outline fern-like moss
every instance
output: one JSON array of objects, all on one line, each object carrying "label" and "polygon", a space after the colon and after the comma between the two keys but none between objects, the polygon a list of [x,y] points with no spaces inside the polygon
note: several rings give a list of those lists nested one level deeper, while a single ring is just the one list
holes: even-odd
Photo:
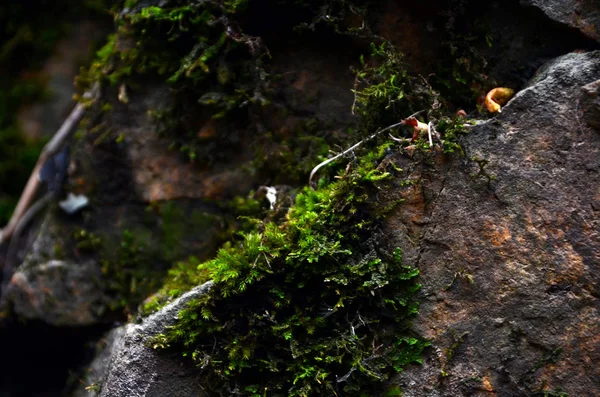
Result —
[{"label": "fern-like moss", "polygon": [[381,382],[410,363],[418,362],[427,342],[407,333],[410,317],[416,313],[418,305],[411,297],[420,288],[416,280],[419,270],[403,265],[401,249],[393,250],[386,246],[374,216],[378,178],[363,178],[375,172],[374,165],[358,167],[344,178],[316,191],[307,188],[299,194],[285,221],[281,224],[269,223],[243,235],[238,242],[224,246],[213,260],[200,264],[197,270],[215,281],[215,286],[209,294],[191,303],[181,312],[178,323],[164,335],[159,336],[172,348],[179,349],[204,369],[207,387],[220,396],[314,396],[321,395],[360,396],[366,393],[382,393]]}]

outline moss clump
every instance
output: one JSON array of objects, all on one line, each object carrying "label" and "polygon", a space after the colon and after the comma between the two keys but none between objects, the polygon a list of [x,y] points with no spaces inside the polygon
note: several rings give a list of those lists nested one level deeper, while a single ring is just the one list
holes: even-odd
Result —
[{"label": "moss clump", "polygon": [[371,56],[368,62],[362,56],[360,60],[362,68],[356,71],[356,77],[354,90],[355,96],[355,103],[353,107],[353,112],[361,116],[364,131],[370,132],[395,123],[418,111],[427,110],[432,108],[434,93],[431,88],[424,81],[409,74],[403,59],[403,55],[399,52],[389,43],[384,42],[378,45],[371,43]]},{"label": "moss clump", "polygon": [[141,309],[141,314],[146,315],[158,310],[170,301],[180,296],[194,286],[202,284],[210,279],[207,271],[198,271],[198,264],[202,262],[196,256],[191,256],[184,260],[176,262],[174,266],[169,269],[164,282],[160,290],[145,301]]},{"label": "moss clump", "polygon": [[316,191],[305,189],[299,196],[283,224],[267,223],[254,231],[241,234],[240,241],[223,246],[215,259],[198,265],[198,272],[216,283],[210,293],[191,304],[181,312],[179,322],[164,335],[159,336],[162,346],[176,346],[204,369],[207,388],[223,396],[239,395],[258,396],[311,396],[322,395],[357,396],[379,392],[382,381],[411,362],[419,362],[421,353],[428,343],[406,334],[409,317],[417,312],[417,304],[410,299],[419,286],[415,281],[418,271],[403,265],[401,249],[391,250],[384,244],[374,215],[379,180],[389,178],[390,174],[375,169],[372,161],[365,161],[342,179]]},{"label": "moss clump", "polygon": [[108,306],[111,311],[123,310],[127,314],[135,310],[137,303],[151,291],[157,288],[161,273],[152,265],[155,259],[148,244],[149,238],[140,231],[125,230],[117,247],[108,250],[109,244],[104,244],[101,261],[102,267],[101,269],[108,283],[106,287],[111,299]]},{"label": "moss clump", "polygon": [[239,137],[233,137],[230,131],[209,136],[199,136],[198,131],[208,122],[234,114],[240,125],[246,125],[246,106],[265,102],[264,97],[266,74],[262,66],[262,59],[268,54],[258,38],[251,37],[242,32],[237,21],[246,8],[246,0],[192,2],[180,0],[168,0],[156,5],[132,6],[118,15],[118,33],[109,37],[107,44],[97,53],[97,59],[89,70],[82,72],[78,80],[83,89],[98,81],[102,85],[136,88],[151,81],[162,81],[168,83],[177,93],[169,108],[153,110],[152,114],[156,119],[161,135],[170,141],[170,146],[184,153],[190,160],[209,163],[219,158],[223,148],[239,141]]},{"label": "moss clump", "polygon": [[77,248],[82,244],[90,245],[90,240],[98,250],[103,273],[107,282],[107,291],[112,298],[110,306],[111,311],[123,309],[128,314],[136,311],[138,304],[152,293],[158,290],[166,275],[166,280],[163,286],[147,303],[143,312],[149,312],[160,308],[170,300],[194,286],[205,281],[200,274],[194,274],[199,260],[193,256],[189,256],[190,252],[206,251],[212,253],[223,241],[223,236],[218,232],[224,228],[222,215],[205,212],[193,207],[193,203],[182,201],[153,202],[146,210],[144,224],[130,224],[126,229],[119,231],[120,235],[104,232],[102,240],[93,233],[87,232],[83,234],[86,238],[78,238]]},{"label": "moss clump", "polygon": [[[194,255],[182,260],[182,242],[186,235],[195,235],[201,230],[206,230],[218,224],[221,226],[220,231],[214,239],[221,243],[231,236],[241,232],[249,232],[255,230],[258,218],[266,216],[266,210],[254,196],[254,192],[250,192],[248,197],[237,196],[221,205],[222,216],[203,214],[194,210],[189,218],[175,202],[158,203],[149,208],[161,215],[161,244],[167,251],[158,255],[166,258],[175,263],[168,271],[159,290],[143,303],[141,310],[141,315],[146,315],[156,311],[195,286],[203,283],[209,279],[208,273],[204,271],[198,271],[198,264],[204,262]],[[178,256],[169,255],[172,251],[177,252]],[[190,227],[185,227],[186,222],[190,223]]]},{"label": "moss clump", "polygon": [[490,58],[495,57],[491,50],[494,44],[494,39],[490,21],[480,15],[490,11],[490,3],[483,2],[473,3],[459,1],[454,4],[447,18],[439,28],[445,31],[445,39],[440,46],[435,74],[432,78],[432,83],[443,96],[451,101],[452,105],[457,108],[473,109],[478,99],[488,89],[498,85],[490,79]]}]

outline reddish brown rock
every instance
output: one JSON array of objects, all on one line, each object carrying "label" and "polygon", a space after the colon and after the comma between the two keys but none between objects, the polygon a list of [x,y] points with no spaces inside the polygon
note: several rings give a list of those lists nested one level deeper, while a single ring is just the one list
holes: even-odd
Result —
[{"label": "reddish brown rock", "polygon": [[[444,185],[424,209],[423,220],[426,224],[415,246],[419,253],[414,262],[420,268],[423,287],[421,313],[416,322],[417,329],[434,344],[423,365],[410,368],[399,379],[405,396],[481,396],[493,393],[499,396],[531,396],[537,392],[562,390],[573,396],[594,396],[600,388],[600,369],[592,364],[600,361],[599,329],[600,225],[597,205],[600,189],[600,134],[592,124],[575,117],[577,104],[586,93],[581,90],[600,78],[600,52],[565,55],[546,66],[534,85],[519,92],[500,115],[475,127],[464,141],[465,158],[456,158],[447,171],[424,179],[424,189],[442,177]],[[401,236],[407,232],[399,228],[393,219],[413,217],[414,207],[401,208],[388,222],[388,234],[396,233],[399,244],[406,243]],[[476,162],[487,161],[482,173]]]}]

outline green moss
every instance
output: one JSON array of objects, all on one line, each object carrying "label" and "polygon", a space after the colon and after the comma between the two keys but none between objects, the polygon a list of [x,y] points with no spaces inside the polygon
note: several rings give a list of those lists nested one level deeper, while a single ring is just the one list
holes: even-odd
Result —
[{"label": "green moss", "polygon": [[72,234],[76,241],[76,247],[78,250],[92,252],[96,252],[102,248],[103,242],[102,238],[98,236],[95,233],[82,229]]},{"label": "green moss", "polygon": [[146,315],[156,311],[185,292],[209,279],[207,272],[198,270],[198,266],[202,261],[197,257],[193,255],[184,260],[180,260],[183,252],[182,241],[188,236],[214,228],[215,224],[224,225],[215,239],[223,241],[228,237],[240,232],[247,232],[256,229],[257,217],[266,216],[266,211],[259,201],[253,197],[255,192],[251,192],[248,197],[237,196],[221,205],[222,215],[207,214],[194,210],[190,217],[174,202],[158,203],[148,209],[161,216],[160,224],[161,236],[159,240],[163,248],[157,255],[175,263],[168,271],[162,282],[161,288],[148,299],[142,307],[141,315]]},{"label": "green moss", "polygon": [[199,128],[210,119],[221,119],[232,113],[243,123],[245,108],[250,104],[264,102],[262,85],[265,75],[262,65],[262,58],[267,54],[258,41],[240,31],[236,19],[246,10],[247,0],[192,3],[181,0],[168,0],[159,5],[133,6],[128,12],[120,14],[118,33],[109,37],[107,43],[97,54],[97,59],[89,69],[82,72],[77,81],[83,90],[97,82],[102,85],[115,86],[126,84],[135,90],[141,82],[164,81],[177,91],[170,107],[153,111],[161,134],[171,142],[171,147],[181,151],[192,161],[211,162],[231,140],[230,134],[220,133],[210,139],[198,137]]},{"label": "green moss", "polygon": [[552,390],[548,390],[545,379],[538,383],[536,379],[536,373],[541,369],[552,364],[556,364],[562,352],[562,347],[557,347],[556,349],[547,351],[530,370],[523,374],[519,381],[524,386],[526,391],[531,395],[535,397],[567,397],[570,395],[563,391],[561,387],[558,387]]},{"label": "green moss", "polygon": [[251,166],[252,170],[267,179],[273,184],[297,185],[302,184],[306,181],[313,167],[320,162],[326,159],[330,148],[336,143],[341,143],[330,132],[330,128],[324,123],[317,119],[309,119],[298,122],[292,129],[281,133],[268,132],[256,138],[253,144],[254,159]]},{"label": "green moss", "polygon": [[385,392],[384,397],[402,397],[403,395],[401,389],[396,386],[393,386]]},{"label": "green moss", "polygon": [[146,315],[158,310],[170,301],[180,296],[184,293],[188,291],[193,287],[204,283],[209,280],[208,271],[199,271],[198,266],[201,262],[196,256],[191,256],[184,261],[179,261],[169,270],[161,289],[146,301],[142,307],[141,315]]},{"label": "green moss", "polygon": [[458,117],[451,118],[449,117],[442,117],[436,125],[437,132],[441,134],[443,140],[442,143],[442,149],[444,153],[452,153],[457,152],[464,156],[464,151],[458,142],[459,138],[469,133],[465,126],[465,119]]},{"label": "green moss", "polygon": [[435,95],[428,86],[424,84],[422,80],[410,75],[407,71],[407,66],[404,62],[402,53],[398,52],[390,43],[384,41],[381,45],[371,44],[371,56],[368,60],[361,56],[361,69],[356,70],[356,77],[354,90],[355,96],[355,103],[352,111],[361,116],[364,131],[371,132],[397,122],[418,111],[430,109]]},{"label": "green moss", "polygon": [[484,159],[476,156],[471,156],[470,159],[472,161],[478,166],[478,173],[473,173],[469,176],[474,179],[482,177],[486,182],[487,187],[489,188],[494,180],[496,180],[496,176],[490,173],[486,167],[489,163],[489,160]]},{"label": "green moss", "polygon": [[161,272],[156,266],[157,259],[153,254],[150,244],[150,237],[142,230],[124,230],[118,247],[113,247],[108,243],[103,244],[101,257],[102,271],[107,282],[107,292],[113,297],[108,307],[113,311],[122,310],[129,313],[135,309],[137,304],[152,291],[156,289],[161,278]]},{"label": "green moss", "polygon": [[488,50],[493,46],[494,39],[489,21],[480,16],[490,4],[482,2],[478,4],[457,3],[448,15],[450,20],[444,21],[445,40],[440,44],[434,77],[432,75],[432,84],[450,104],[458,108],[474,109],[479,96],[485,93],[487,89],[497,85],[489,79],[490,69],[489,58],[497,56]]},{"label": "green moss", "polygon": [[181,312],[179,322],[164,335],[162,345],[176,347],[204,367],[208,387],[220,395],[229,396],[234,389],[243,390],[246,395],[274,395],[305,396],[333,394],[359,397],[369,390],[376,392],[381,382],[410,363],[420,361],[420,353],[428,344],[424,341],[405,334],[408,318],[416,312],[417,306],[410,297],[420,287],[415,281],[418,271],[403,265],[401,251],[388,249],[377,236],[377,222],[370,214],[374,211],[373,196],[377,191],[378,178],[364,178],[374,170],[373,165],[356,168],[345,178],[317,191],[306,189],[298,196],[284,224],[266,223],[254,231],[241,234],[239,241],[223,246],[215,259],[198,265],[198,271],[203,279],[211,279],[216,283],[213,290]]}]

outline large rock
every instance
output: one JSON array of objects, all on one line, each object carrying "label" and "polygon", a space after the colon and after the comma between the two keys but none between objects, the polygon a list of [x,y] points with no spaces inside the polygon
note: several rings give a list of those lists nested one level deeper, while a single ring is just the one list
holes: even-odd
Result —
[{"label": "large rock", "polygon": [[50,212],[45,217],[23,262],[17,266],[2,295],[1,307],[11,306],[15,315],[22,319],[33,320],[40,320],[48,324],[58,326],[86,326],[102,323],[101,319],[106,311],[105,306],[108,300],[100,282],[102,276],[99,265],[92,259],[75,260],[62,258],[58,251],[64,245],[64,232]]},{"label": "large rock", "polygon": [[471,396],[476,395],[529,396],[541,391],[563,390],[573,396],[593,396],[600,390],[600,306],[600,132],[596,123],[598,112],[595,83],[600,77],[600,51],[581,54],[573,53],[554,60],[541,69],[531,85],[518,93],[496,117],[476,126],[463,142],[467,156],[457,161],[441,176],[444,185],[429,200],[422,223],[427,224],[417,245],[421,249],[417,264],[421,271],[422,305],[416,327],[434,345],[423,365],[412,367],[400,376],[399,382],[406,396]]},{"label": "large rock", "polygon": [[547,16],[556,21],[578,29],[586,35],[600,42],[600,4],[595,0],[521,0],[521,4],[536,7],[542,10]]},{"label": "large rock", "polygon": [[167,326],[172,325],[177,318],[178,313],[191,299],[195,299],[204,294],[211,288],[213,282],[208,282],[191,290],[158,312],[147,318],[139,325],[129,324],[112,331],[104,338],[105,347],[96,357],[92,363],[82,387],[73,393],[72,397],[163,397],[167,396],[176,397],[204,396],[199,380],[199,372],[191,363],[183,361],[179,355],[167,354],[153,349],[149,344],[152,337],[165,331]]}]

